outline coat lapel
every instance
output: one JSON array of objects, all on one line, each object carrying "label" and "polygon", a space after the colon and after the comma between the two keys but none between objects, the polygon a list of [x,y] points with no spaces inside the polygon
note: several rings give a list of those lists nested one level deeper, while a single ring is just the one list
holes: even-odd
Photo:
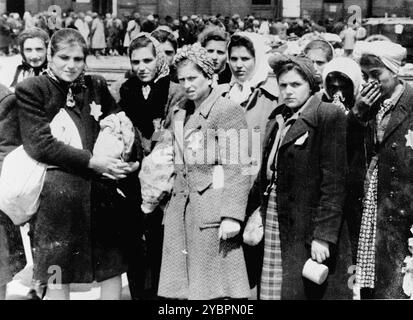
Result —
[{"label": "coat lapel", "polygon": [[384,134],[382,143],[383,142],[394,132],[407,117],[408,115],[407,107],[408,97],[409,97],[413,94],[413,90],[411,88],[407,83],[406,87],[404,92],[400,98],[399,102],[395,105],[394,109],[391,113],[391,117]]},{"label": "coat lapel", "polygon": [[317,96],[313,96],[301,114],[296,121],[287,132],[280,147],[280,149],[296,140],[298,138],[308,132],[309,127],[317,127],[317,109],[321,101]]},{"label": "coat lapel", "polygon": [[183,164],[183,157],[184,143],[183,145],[184,137],[184,123],[186,115],[186,110],[177,106],[174,106],[172,111],[173,113],[173,122],[172,124],[174,140],[175,160],[176,164],[177,163]]}]

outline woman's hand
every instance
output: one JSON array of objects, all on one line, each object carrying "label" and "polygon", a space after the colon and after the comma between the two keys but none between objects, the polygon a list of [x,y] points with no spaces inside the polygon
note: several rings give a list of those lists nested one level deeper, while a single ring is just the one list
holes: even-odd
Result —
[{"label": "woman's hand", "polygon": [[231,218],[224,218],[221,223],[220,226],[218,235],[222,240],[226,240],[235,237],[240,231],[241,227],[240,223],[236,220]]},{"label": "woman's hand", "polygon": [[356,116],[360,118],[364,118],[366,114],[370,111],[371,107],[380,99],[381,95],[381,90],[380,92],[381,87],[379,83],[374,81],[367,84],[361,91],[357,96],[355,104],[353,108],[353,112]]},{"label": "woman's hand", "polygon": [[140,162],[138,161],[134,162],[127,162],[128,166],[128,168],[126,169],[129,174],[134,172],[139,168],[140,164]]},{"label": "woman's hand", "polygon": [[126,175],[130,169],[130,165],[118,159],[110,157],[102,156],[92,156],[92,158],[90,159],[88,167],[96,172],[105,176],[111,179],[116,180],[126,178]]},{"label": "woman's hand", "polygon": [[328,242],[326,242],[322,240],[318,240],[314,239],[312,242],[311,247],[311,258],[321,264],[322,263],[328,258],[330,257],[329,245]]}]

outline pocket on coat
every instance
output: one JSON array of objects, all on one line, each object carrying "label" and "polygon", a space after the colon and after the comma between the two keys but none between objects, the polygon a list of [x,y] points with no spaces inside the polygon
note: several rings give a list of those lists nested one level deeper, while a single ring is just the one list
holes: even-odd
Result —
[{"label": "pocket on coat", "polygon": [[210,186],[206,189],[205,189],[203,194],[198,197],[201,202],[199,206],[199,212],[201,224],[200,229],[209,228],[219,228],[221,221],[221,203],[222,189],[212,189],[212,180]]}]

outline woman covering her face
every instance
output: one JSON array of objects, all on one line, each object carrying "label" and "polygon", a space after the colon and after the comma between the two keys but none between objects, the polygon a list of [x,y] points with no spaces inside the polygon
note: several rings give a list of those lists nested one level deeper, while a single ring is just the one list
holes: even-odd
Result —
[{"label": "woman covering her face", "polygon": [[[338,106],[321,102],[314,94],[320,89],[311,60],[280,55],[272,58],[271,65],[277,77],[283,104],[276,108],[269,118],[264,146],[262,167],[252,190],[250,209],[258,209],[262,216],[264,229],[262,271],[258,280],[261,284],[259,298],[264,300],[293,299],[350,298],[352,293],[347,284],[348,279],[347,268],[352,264],[348,237],[339,241],[342,222],[342,211],[346,165],[345,122],[345,114]],[[318,285],[302,277],[302,268],[309,257],[320,264],[325,263],[330,268],[330,276],[324,284]],[[347,235],[344,231],[340,235]]]},{"label": "woman covering her face", "polygon": [[[246,141],[242,141],[242,131],[248,128],[241,106],[221,96],[223,91],[219,88],[212,89],[213,63],[206,50],[197,43],[179,50],[175,59],[179,82],[183,89],[188,100],[183,108],[176,107],[171,110],[171,129],[175,142],[173,161],[176,174],[171,198],[164,215],[164,235],[161,271],[158,296],[177,299],[201,299],[246,298],[250,295],[249,285],[242,246],[239,234],[244,217],[249,187],[249,176],[242,170],[249,160]],[[236,134],[229,138],[226,133]],[[236,146],[230,141],[236,140]]]},{"label": "woman covering her face", "polygon": [[[69,299],[69,283],[101,282],[101,299],[119,299],[121,291],[121,274],[127,270],[127,262],[124,255],[124,246],[130,233],[129,226],[136,223],[128,213],[127,207],[129,199],[124,197],[129,194],[123,184],[126,177],[137,168],[137,163],[126,163],[115,157],[94,155],[92,151],[100,129],[99,121],[108,115],[120,111],[110,94],[103,78],[84,75],[87,46],[81,34],[73,29],[63,29],[56,32],[52,37],[49,49],[49,67],[46,74],[28,79],[17,85],[16,93],[23,144],[25,150],[33,159],[49,166],[47,170],[38,211],[30,222],[34,265],[34,278],[42,284],[49,285],[50,269],[57,270],[60,287],[48,287],[46,299]],[[79,134],[82,148],[78,149],[58,141],[51,133],[50,123],[62,109],[69,115]]]},{"label": "woman covering her face", "polygon": [[270,68],[268,64],[268,58],[267,53],[270,49],[265,43],[265,39],[261,35],[245,32],[239,32],[231,37],[228,47],[228,61],[232,74],[232,79],[229,85],[225,86],[224,96],[237,103],[243,107],[248,125],[249,131],[249,145],[251,149],[252,160],[251,183],[252,184],[261,164],[261,150],[264,139],[264,133],[269,114],[276,108],[278,101],[278,86],[275,77],[269,77]]}]

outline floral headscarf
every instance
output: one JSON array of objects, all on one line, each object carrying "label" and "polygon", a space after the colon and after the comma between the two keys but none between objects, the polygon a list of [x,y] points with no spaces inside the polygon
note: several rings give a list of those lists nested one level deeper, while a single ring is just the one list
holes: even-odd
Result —
[{"label": "floral headscarf", "polygon": [[179,49],[178,50],[176,55],[174,59],[174,65],[176,66],[182,61],[187,59],[194,63],[202,69],[209,79],[212,79],[214,72],[214,66],[212,60],[209,56],[205,48],[203,48],[199,43],[195,43],[191,45],[186,45]]},{"label": "floral headscarf", "polygon": [[166,56],[165,55],[160,46],[161,46],[160,42],[149,34],[150,33],[142,32],[137,35],[136,39],[141,37],[145,37],[151,41],[154,46],[156,55],[156,73],[155,77],[154,82],[155,83],[160,79],[169,75],[169,71],[170,71]]}]

